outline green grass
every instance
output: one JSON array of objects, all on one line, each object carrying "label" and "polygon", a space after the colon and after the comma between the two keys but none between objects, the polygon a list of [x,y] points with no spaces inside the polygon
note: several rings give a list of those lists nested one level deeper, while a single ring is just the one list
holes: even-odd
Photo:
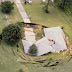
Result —
[{"label": "green grass", "polygon": [[39,3],[38,4],[34,4],[30,5],[29,4],[25,5],[23,4],[24,7],[28,15],[29,15],[30,12],[31,18],[32,19],[30,19],[32,23],[35,23],[47,26],[47,27],[51,27],[62,26],[65,28],[63,29],[66,34],[69,38],[72,45],[72,40],[71,42],[72,38],[72,32],[71,34],[72,30],[72,21],[71,23],[72,17],[67,16],[65,13],[55,7],[50,5],[49,8],[49,14],[47,14],[43,11],[42,7],[43,9],[44,5]]},{"label": "green grass", "polygon": [[72,60],[69,62],[64,62],[56,66],[52,67],[40,67],[30,64],[28,64],[29,70],[29,72],[71,72],[72,70]]},{"label": "green grass", "polygon": [[33,31],[36,32],[34,33],[38,35],[35,36],[36,40],[40,40],[42,37],[43,39],[44,33],[43,29],[39,30],[40,29],[35,29],[34,27]]},{"label": "green grass", "polygon": [[[69,59],[70,57],[69,58],[67,58],[67,62],[66,59],[60,62],[57,66],[54,66],[54,67],[43,67],[44,65],[48,64],[50,58],[52,58],[53,60],[58,60],[59,58],[62,57],[62,52],[59,53],[59,54],[49,54],[44,56],[34,57],[33,56],[29,56],[30,55],[22,54],[23,56],[22,56],[24,58],[24,60],[23,59],[19,61],[21,62],[22,65],[22,67],[24,69],[25,72],[71,72],[72,71],[72,59],[68,62]],[[43,63],[36,63],[34,64],[35,61],[47,60],[46,59],[49,59]],[[33,61],[30,60],[33,60]],[[21,54],[22,52],[20,54]],[[34,62],[33,61],[34,61]]]},{"label": "green grass", "polygon": [[20,69],[21,68],[19,62],[17,61],[18,57],[16,49],[18,48],[14,47],[15,56],[12,51],[12,47],[9,46],[3,43],[0,45],[0,72],[18,72]]},{"label": "green grass", "polygon": [[[20,21],[21,23],[23,21],[21,16],[15,4],[14,6],[14,10],[9,14],[5,14],[0,11],[0,33],[1,33],[3,28],[8,25],[11,24],[13,24]],[[5,16],[9,17],[8,18],[6,22]]]},{"label": "green grass", "polygon": [[[17,47],[16,46],[12,47],[7,45],[3,42],[1,42],[0,47],[0,72],[17,72],[21,69],[21,65],[20,64],[17,60],[19,57],[17,53]],[[23,21],[21,16],[15,4],[14,6],[14,10],[9,14],[5,14],[0,11],[0,35],[1,33],[3,28],[8,25],[11,24],[15,24],[17,22],[22,22]],[[13,54],[12,49],[13,47],[14,49],[15,55]],[[9,17],[8,18],[6,22],[5,16]]]}]

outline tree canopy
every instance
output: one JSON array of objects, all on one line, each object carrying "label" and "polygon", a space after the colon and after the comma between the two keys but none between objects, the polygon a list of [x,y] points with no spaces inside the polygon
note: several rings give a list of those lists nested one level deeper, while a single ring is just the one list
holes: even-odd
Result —
[{"label": "tree canopy", "polygon": [[37,51],[37,48],[35,44],[34,43],[31,47],[30,45],[29,53],[32,55],[36,55]]},{"label": "tree canopy", "polygon": [[12,45],[16,45],[22,37],[21,35],[21,31],[19,27],[19,26],[12,24],[9,25],[3,29],[2,34],[4,41],[8,44]]},{"label": "tree canopy", "polygon": [[14,8],[14,3],[12,3],[9,1],[3,1],[5,2],[1,2],[1,11],[4,13],[10,13]]},{"label": "tree canopy", "polygon": [[55,0],[55,4],[56,2],[58,6],[63,10],[64,10],[69,13],[72,14],[72,0]]}]

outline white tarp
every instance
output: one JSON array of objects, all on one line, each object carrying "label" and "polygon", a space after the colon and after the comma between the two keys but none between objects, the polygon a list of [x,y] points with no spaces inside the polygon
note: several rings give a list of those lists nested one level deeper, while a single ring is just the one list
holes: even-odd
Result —
[{"label": "white tarp", "polygon": [[22,40],[22,41],[24,48],[25,53],[29,54],[28,53],[29,47],[34,43],[24,40]]},{"label": "white tarp", "polygon": [[54,52],[53,48],[49,45],[48,39],[45,37],[39,40],[35,43],[37,47],[38,51],[37,56],[39,56],[45,54],[49,52]]},{"label": "white tarp", "polygon": [[[48,52],[59,52],[67,49],[64,39],[63,40],[62,29],[60,27],[44,28],[45,37],[39,40],[34,42],[32,40],[30,41],[28,40],[27,42],[26,40],[22,40],[23,46],[24,46],[24,51],[25,51],[25,53],[29,54],[28,51],[30,47],[32,44],[35,44],[37,46],[37,50],[39,51],[37,52],[37,56],[39,56],[48,53]],[[33,29],[31,28],[30,29],[25,29],[27,31],[28,30],[29,31],[29,30],[33,32]],[[29,38],[31,38],[30,35]],[[27,36],[26,36],[27,37]],[[28,39],[28,38],[27,39]]]},{"label": "white tarp", "polygon": [[30,42],[30,41],[34,43],[35,41],[36,43],[35,36],[26,36],[26,40]]},{"label": "white tarp", "polygon": [[[66,49],[67,49],[65,42],[63,38],[62,31],[60,27],[54,27],[50,28],[44,28],[45,37],[46,37],[50,40],[53,40],[55,43],[51,45],[56,52],[62,51]],[[52,43],[50,41],[48,42]]]},{"label": "white tarp", "polygon": [[47,38],[45,37],[39,40],[35,43],[30,42],[25,40],[22,40],[22,41],[24,48],[25,53],[29,54],[28,51],[31,45],[34,44],[37,46],[37,52],[38,50],[37,55],[38,56],[45,54],[49,52],[54,52],[53,48],[47,43],[49,43]]},{"label": "white tarp", "polygon": [[35,33],[34,33],[32,28],[24,28],[25,32],[25,36],[27,41],[36,42],[35,37]]}]

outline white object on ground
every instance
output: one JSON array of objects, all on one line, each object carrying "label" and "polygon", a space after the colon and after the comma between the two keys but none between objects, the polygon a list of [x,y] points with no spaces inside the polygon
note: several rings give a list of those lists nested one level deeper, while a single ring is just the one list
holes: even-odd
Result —
[{"label": "white object on ground", "polygon": [[[67,49],[66,44],[63,38],[62,31],[60,27],[53,27],[51,28],[44,28],[45,37],[46,37],[51,40],[55,41],[55,44],[52,45],[53,49],[58,52],[58,51],[62,51]],[[49,42],[50,42],[50,41],[49,40]]]},{"label": "white object on ground", "polygon": [[42,2],[46,2],[46,0],[42,0]]},{"label": "white object on ground", "polygon": [[36,43],[35,37],[35,33],[34,33],[32,28],[24,28],[25,32],[25,36],[27,41],[30,41],[34,43],[35,41]]},{"label": "white object on ground", "polygon": [[30,41],[22,40],[22,41],[24,48],[25,53],[29,54],[28,51],[31,45],[34,44],[37,46],[37,56],[39,56],[45,54],[49,52],[54,52],[53,48],[47,43],[49,43],[47,38],[45,37],[39,40],[35,43],[33,43]]},{"label": "white object on ground", "polygon": [[35,43],[37,47],[38,51],[37,56],[44,55],[42,54],[47,54],[49,52],[54,52],[54,49],[50,46],[47,38],[45,37],[39,40]]},{"label": "white object on ground", "polygon": [[24,48],[25,53],[28,54],[29,47],[34,43],[24,40],[22,40],[22,41]]},{"label": "white object on ground", "polygon": [[[24,51],[25,51],[25,53],[29,54],[28,51],[30,47],[32,44],[35,44],[37,46],[37,50],[39,51],[37,52],[37,56],[39,56],[44,54],[47,54],[48,52],[56,52],[59,53],[60,51],[66,50],[67,48],[64,39],[63,40],[62,29],[60,27],[44,28],[45,37],[37,41],[34,41],[35,38],[33,37],[32,36],[30,37],[29,35],[33,35],[33,33],[32,34],[31,33],[29,34],[26,33],[26,38],[28,41],[25,40],[22,40],[23,46],[24,46]],[[33,29],[32,28],[25,28],[25,31],[30,31],[33,32]],[[34,38],[32,42],[32,38]],[[29,36],[29,37],[28,37]],[[31,38],[32,37],[32,38]]]}]

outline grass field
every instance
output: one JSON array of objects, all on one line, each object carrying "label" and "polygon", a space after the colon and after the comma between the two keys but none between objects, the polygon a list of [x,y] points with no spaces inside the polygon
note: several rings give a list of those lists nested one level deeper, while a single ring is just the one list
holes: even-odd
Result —
[{"label": "grass field", "polygon": [[[17,47],[12,47],[5,44],[6,43],[1,42],[0,47],[0,72],[19,72],[20,68],[21,70],[21,65],[20,64],[17,60],[19,56],[18,57],[17,51]],[[3,14],[0,10],[0,35],[1,33],[3,28],[8,25],[11,24],[13,24],[17,22],[22,22],[23,21],[17,8],[15,4],[14,6],[14,9],[11,14],[7,15],[9,14]],[[13,48],[14,48],[14,51],[16,55],[13,54],[12,49]],[[8,18],[6,22],[5,16],[9,17]]]},{"label": "grass field", "polygon": [[58,65],[54,67],[38,67],[34,65],[28,64],[30,71],[31,72],[71,72],[72,70],[72,60],[69,62],[63,62],[63,63]]},{"label": "grass field", "polygon": [[[21,23],[23,21],[16,6],[15,4],[14,6],[14,11],[13,9],[12,13],[8,14],[3,14],[0,10],[0,34],[2,30],[5,26],[6,26],[10,24],[12,24],[20,21]],[[5,16],[9,17],[8,18],[6,22]]]},{"label": "grass field", "polygon": [[2,45],[1,43],[0,50],[0,72],[18,72],[20,69],[21,68],[19,63],[17,61],[18,57],[16,49],[18,48],[14,47],[15,56],[12,51],[12,47],[9,46],[3,43]]}]

